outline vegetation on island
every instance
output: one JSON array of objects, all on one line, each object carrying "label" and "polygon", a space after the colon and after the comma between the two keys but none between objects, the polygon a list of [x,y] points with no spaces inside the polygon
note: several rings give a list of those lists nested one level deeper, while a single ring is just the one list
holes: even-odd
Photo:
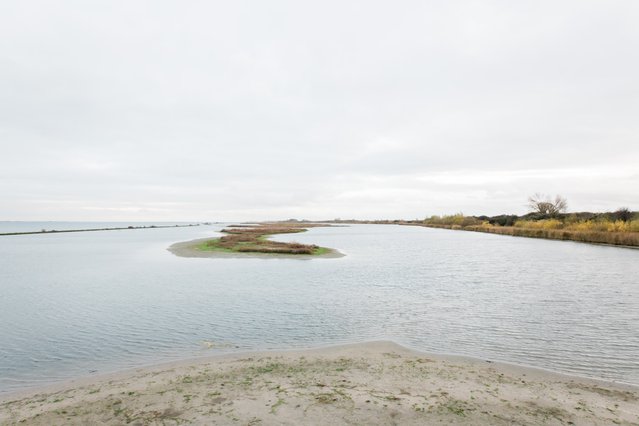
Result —
[{"label": "vegetation on island", "polygon": [[198,245],[197,249],[201,251],[218,251],[234,253],[257,253],[299,255],[320,255],[330,253],[331,249],[311,244],[303,244],[295,242],[279,242],[268,239],[269,235],[306,232],[307,228],[326,225],[303,223],[305,224],[281,222],[282,223],[267,223],[256,225],[233,225],[222,230],[225,236],[205,241]]}]

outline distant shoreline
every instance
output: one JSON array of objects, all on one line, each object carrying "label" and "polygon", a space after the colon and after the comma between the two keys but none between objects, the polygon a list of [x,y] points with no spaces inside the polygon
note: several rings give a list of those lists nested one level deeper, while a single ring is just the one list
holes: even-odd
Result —
[{"label": "distant shoreline", "polygon": [[57,385],[0,396],[0,423],[14,425],[84,424],[138,422],[142,424],[167,421],[180,423],[299,424],[333,423],[374,424],[428,424],[436,422],[485,425],[515,424],[632,424],[639,421],[639,387],[594,379],[570,376],[533,368],[458,356],[432,354],[415,351],[391,342],[380,341],[303,350],[242,353],[180,361],[95,377],[80,379]]},{"label": "distant shoreline", "polygon": [[458,225],[436,224],[429,224],[419,220],[380,220],[370,221],[348,220],[328,221],[328,223],[351,224],[393,225],[406,226],[411,226],[458,231],[479,232],[505,236],[519,237],[561,241],[567,241],[596,245],[632,249],[639,249],[639,232],[622,232],[576,231],[567,230],[539,229],[509,226]]},{"label": "distant shoreline", "polygon": [[631,245],[629,242],[633,243],[638,242],[639,236],[634,240],[626,238],[622,241],[615,243],[614,235],[604,232],[584,232],[574,231],[537,229],[510,227],[484,227],[480,225],[475,226],[457,227],[449,225],[411,224],[407,225],[427,227],[431,228],[473,232],[479,232],[505,236],[519,237],[563,241],[567,241],[597,245],[633,249],[639,249],[639,245]]},{"label": "distant shoreline", "polygon": [[122,230],[146,229],[165,228],[188,227],[199,226],[201,224],[194,224],[182,225],[176,224],[174,225],[165,225],[131,226],[123,227],[101,228],[76,229],[66,230],[52,230],[30,231],[20,232],[0,233],[0,236],[26,235],[43,234],[53,234],[62,233],[83,232],[107,231]]}]

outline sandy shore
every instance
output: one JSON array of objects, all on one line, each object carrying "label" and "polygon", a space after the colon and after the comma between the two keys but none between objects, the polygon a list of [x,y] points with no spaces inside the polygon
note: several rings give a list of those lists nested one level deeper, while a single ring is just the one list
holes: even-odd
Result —
[{"label": "sandy shore", "polygon": [[554,425],[639,424],[639,388],[606,382],[566,376],[533,369],[458,357],[434,356],[413,351],[389,342],[373,342],[305,351],[271,352],[224,356],[169,364],[96,378],[82,379],[35,393],[7,396],[0,404],[0,425],[71,425],[100,424],[114,425],[227,424],[252,425],[349,424],[419,425],[436,423],[486,425],[533,424]]},{"label": "sandy shore", "polygon": [[258,258],[262,259],[275,258],[281,258],[305,260],[320,258],[338,258],[346,256],[337,250],[331,249],[328,253],[314,255],[298,254],[264,253],[254,253],[248,252],[244,253],[238,252],[208,251],[197,250],[197,246],[206,241],[210,240],[215,237],[204,238],[172,244],[167,250],[179,257],[202,258]]}]

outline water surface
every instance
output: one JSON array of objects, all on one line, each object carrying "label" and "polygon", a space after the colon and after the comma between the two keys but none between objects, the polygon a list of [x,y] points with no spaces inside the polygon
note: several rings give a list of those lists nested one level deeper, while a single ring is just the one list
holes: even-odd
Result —
[{"label": "water surface", "polygon": [[172,243],[214,235],[221,225],[193,227],[0,237],[0,393],[68,378],[161,362],[229,351],[294,348],[385,339],[425,351],[466,355],[539,367],[562,372],[639,384],[639,250],[415,227],[372,225],[311,229],[308,233],[277,236],[278,241],[297,241],[340,249],[348,256],[335,259],[212,259],[175,257],[165,249]]}]

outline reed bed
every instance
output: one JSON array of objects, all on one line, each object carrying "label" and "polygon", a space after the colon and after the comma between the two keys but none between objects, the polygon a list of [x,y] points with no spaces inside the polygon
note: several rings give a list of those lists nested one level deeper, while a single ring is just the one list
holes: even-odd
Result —
[{"label": "reed bed", "polygon": [[543,238],[554,240],[579,241],[584,243],[605,244],[633,247],[639,247],[639,232],[597,231],[577,231],[573,230],[544,228],[539,227],[535,228],[527,228],[520,226],[496,226],[483,224],[481,225],[471,225],[462,227],[458,225],[433,225],[425,224],[430,228],[438,228],[491,233],[489,234],[510,235],[516,237]]},{"label": "reed bed", "polygon": [[615,219],[615,213],[585,213],[558,215],[554,217],[532,219],[530,214],[520,218],[513,215],[503,215],[490,218],[483,216],[465,216],[460,213],[454,215],[440,216],[433,216],[417,224],[428,227],[491,233],[502,235],[577,241],[581,242],[639,247],[639,218],[630,212],[628,220]]},{"label": "reed bed", "polygon": [[[506,227],[487,225],[473,225],[462,228],[457,228],[469,231],[493,233],[494,234],[536,238],[541,238],[561,240],[569,240],[589,243],[604,244],[639,247],[639,233],[635,232],[590,231],[568,230],[564,229],[534,228],[530,228],[519,226]],[[454,229],[452,226],[448,229]]]}]

